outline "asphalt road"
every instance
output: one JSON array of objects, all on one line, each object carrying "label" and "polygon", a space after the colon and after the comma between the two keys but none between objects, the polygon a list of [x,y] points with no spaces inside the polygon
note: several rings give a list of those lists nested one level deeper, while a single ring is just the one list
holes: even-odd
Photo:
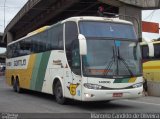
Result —
[{"label": "asphalt road", "polygon": [[0,112],[3,113],[64,113],[70,114],[85,113],[160,113],[160,97],[149,97],[151,96],[135,99],[131,99],[117,100],[107,103],[101,103],[97,102],[91,103],[84,103],[75,101],[71,101],[69,104],[65,105],[61,105],[56,103],[54,96],[38,93],[30,91],[25,91],[25,92],[21,94],[15,93],[12,89],[12,87],[10,87],[6,84],[5,83],[5,79],[4,77],[0,77]]}]

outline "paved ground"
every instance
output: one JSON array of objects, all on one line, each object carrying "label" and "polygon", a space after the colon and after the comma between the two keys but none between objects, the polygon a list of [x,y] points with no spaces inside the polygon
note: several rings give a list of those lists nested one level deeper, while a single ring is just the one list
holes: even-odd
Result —
[{"label": "paved ground", "polygon": [[7,112],[14,113],[68,113],[72,114],[77,113],[160,113],[160,97],[144,97],[137,99],[133,99],[127,100],[129,99],[119,100],[113,101],[109,103],[88,103],[74,102],[74,101],[67,105],[63,105],[57,104],[54,97],[53,96],[29,91],[26,91],[22,94],[15,93],[12,89],[12,88],[5,84],[4,77],[0,77],[0,112],[5,113],[9,113]]}]

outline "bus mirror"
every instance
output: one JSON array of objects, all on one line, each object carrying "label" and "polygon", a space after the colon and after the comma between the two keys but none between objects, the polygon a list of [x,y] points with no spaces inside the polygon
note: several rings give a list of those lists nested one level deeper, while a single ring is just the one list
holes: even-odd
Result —
[{"label": "bus mirror", "polygon": [[87,44],[85,36],[81,34],[78,35],[79,43],[80,55],[87,55]]}]

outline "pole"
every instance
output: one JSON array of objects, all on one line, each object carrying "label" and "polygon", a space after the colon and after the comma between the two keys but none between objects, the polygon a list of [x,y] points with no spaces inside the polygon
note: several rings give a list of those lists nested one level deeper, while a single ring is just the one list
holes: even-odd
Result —
[{"label": "pole", "polygon": [[6,4],[6,0],[4,0],[4,32],[5,30],[5,10]]}]

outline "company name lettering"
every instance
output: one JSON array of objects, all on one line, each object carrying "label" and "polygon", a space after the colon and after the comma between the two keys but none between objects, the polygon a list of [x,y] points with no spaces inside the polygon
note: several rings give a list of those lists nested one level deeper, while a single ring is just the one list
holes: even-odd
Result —
[{"label": "company name lettering", "polygon": [[22,59],[24,60],[15,60],[14,62],[14,66],[25,66],[26,64],[26,59]]}]

